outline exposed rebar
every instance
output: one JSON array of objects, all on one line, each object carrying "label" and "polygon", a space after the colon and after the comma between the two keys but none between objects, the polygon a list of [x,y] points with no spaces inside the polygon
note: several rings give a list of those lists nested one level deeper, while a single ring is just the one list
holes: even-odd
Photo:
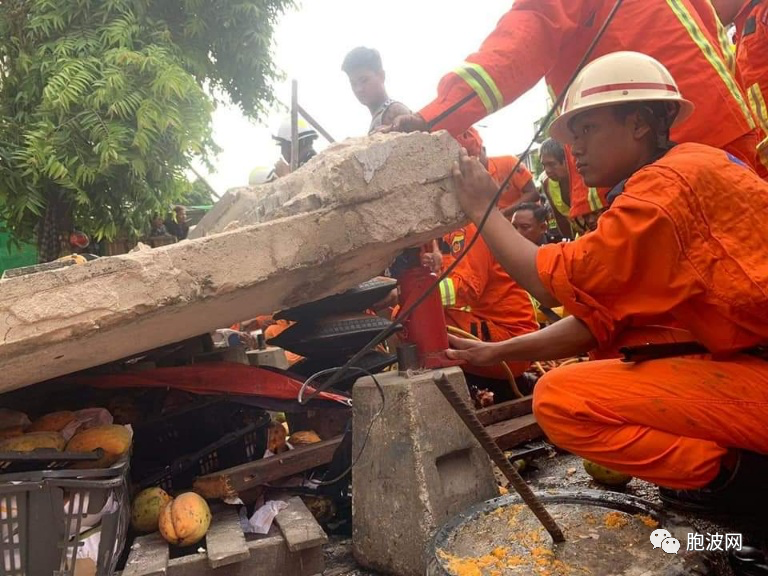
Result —
[{"label": "exposed rebar", "polygon": [[548,532],[556,544],[566,541],[563,532],[525,481],[507,459],[502,451],[486,430],[476,415],[474,411],[454,388],[443,372],[438,371],[434,374],[433,378],[438,388],[448,401],[467,427],[473,434],[483,448],[498,467],[526,504]]}]

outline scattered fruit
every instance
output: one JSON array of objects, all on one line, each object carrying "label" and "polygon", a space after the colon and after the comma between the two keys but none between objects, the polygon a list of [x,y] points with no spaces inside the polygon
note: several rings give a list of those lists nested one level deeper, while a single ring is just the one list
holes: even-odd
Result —
[{"label": "scattered fruit", "polygon": [[0,442],[0,452],[30,452],[39,449],[53,449],[58,451],[62,451],[66,444],[65,439],[57,432],[33,432],[6,439]]},{"label": "scattered fruit", "polygon": [[268,432],[268,442],[267,449],[273,454],[278,454],[287,450],[287,433],[282,423],[274,422],[269,425]]},{"label": "scattered fruit", "polygon": [[161,510],[174,499],[160,487],[152,487],[144,490],[137,494],[133,502],[131,514],[131,524],[136,531],[147,533],[158,531],[158,522]]},{"label": "scattered fruit", "polygon": [[74,452],[91,452],[100,448],[104,453],[102,457],[95,461],[83,462],[72,467],[79,468],[105,468],[111,466],[130,450],[132,440],[131,433],[128,429],[120,425],[105,425],[94,427],[74,435],[66,445],[66,450]]},{"label": "scattered fruit", "polygon": [[583,464],[585,471],[597,482],[609,486],[623,486],[627,484],[632,480],[632,476],[620,473],[609,469],[587,460],[583,460]]},{"label": "scattered fruit", "polygon": [[158,526],[160,533],[167,542],[180,546],[187,546],[195,544],[201,540],[206,534],[211,522],[211,513],[207,503],[202,497],[192,491],[181,494],[164,506],[161,510],[158,522]]},{"label": "scattered fruit", "polygon": [[58,411],[41,416],[40,418],[32,422],[28,430],[30,432],[60,432],[76,419],[75,413],[71,411]]},{"label": "scattered fruit", "polygon": [[297,431],[290,435],[289,441],[291,445],[295,446],[306,445],[317,443],[322,441],[320,437],[313,431]]}]

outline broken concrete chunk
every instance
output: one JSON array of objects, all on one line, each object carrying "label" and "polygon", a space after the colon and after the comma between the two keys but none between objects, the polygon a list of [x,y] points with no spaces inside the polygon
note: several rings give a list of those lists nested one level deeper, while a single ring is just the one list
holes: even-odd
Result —
[{"label": "broken concrete chunk", "polygon": [[[459,146],[447,135],[410,134],[349,141],[322,155],[270,191],[270,207],[252,198],[251,211],[238,217],[241,223],[253,223],[257,214],[289,217],[202,238],[120,256],[99,259],[86,264],[2,281],[0,307],[0,392],[5,391],[131,356],[250,318],[341,292],[380,273],[406,247],[419,245],[455,228],[464,218],[451,192],[450,170]],[[358,155],[365,157],[366,145],[389,150],[388,162],[378,167],[369,183]],[[277,201],[290,188],[296,195]],[[216,225],[227,226],[220,218]]]},{"label": "broken concrete chunk", "polygon": [[350,139],[332,146],[293,173],[274,182],[254,187],[238,188],[228,191],[214,207],[190,233],[189,238],[197,238],[224,231],[235,221],[240,226],[252,225],[283,217],[367,201],[414,185],[414,170],[419,171],[420,182],[438,181],[450,176],[450,169],[446,173],[445,156],[456,156],[456,142],[445,131],[434,135],[423,133],[401,134],[378,134],[364,138]]}]

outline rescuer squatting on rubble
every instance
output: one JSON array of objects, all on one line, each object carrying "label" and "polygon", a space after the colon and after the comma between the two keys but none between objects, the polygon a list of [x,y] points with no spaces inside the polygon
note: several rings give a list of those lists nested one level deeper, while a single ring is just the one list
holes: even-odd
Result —
[{"label": "rescuer squatting on rubble", "polygon": [[[768,269],[765,262],[768,230],[760,221],[768,211],[768,184],[733,154],[705,145],[690,143],[676,145],[669,140],[670,128],[690,116],[694,105],[680,94],[674,79],[659,62],[641,53],[617,52],[593,61],[581,71],[567,95],[562,116],[551,126],[554,137],[571,145],[578,169],[587,185],[610,187],[612,204],[602,216],[596,231],[572,242],[538,247],[522,237],[500,213],[494,209],[481,234],[506,270],[545,306],[564,305],[572,315],[543,330],[497,344],[452,338],[449,356],[476,364],[492,364],[505,357],[520,360],[558,359],[588,352],[598,360],[553,369],[540,380],[534,392],[534,413],[545,434],[557,445],[601,465],[658,484],[664,503],[698,511],[765,512],[765,479],[768,473],[768,366],[762,346],[768,342]],[[497,187],[480,163],[463,153],[453,169],[458,200],[471,220],[479,223]],[[672,349],[640,363],[617,360],[617,347],[650,343],[692,342],[704,346],[699,356],[683,356]]]}]

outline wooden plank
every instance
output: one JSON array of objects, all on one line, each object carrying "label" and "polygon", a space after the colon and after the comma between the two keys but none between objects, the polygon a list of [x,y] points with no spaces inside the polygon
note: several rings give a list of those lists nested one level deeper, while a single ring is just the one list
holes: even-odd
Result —
[{"label": "wooden plank", "polygon": [[486,429],[502,450],[508,450],[518,445],[543,436],[543,433],[536,421],[534,416],[530,414],[507,421],[497,423],[487,427]]},{"label": "wooden plank", "polygon": [[135,538],[124,569],[121,576],[165,576],[167,573],[169,558],[168,544],[157,532],[149,535]]},{"label": "wooden plank", "polygon": [[219,569],[213,573],[204,554],[196,554],[170,560],[167,576],[210,576],[217,574],[233,576],[312,576],[323,573],[325,565],[323,550],[320,546],[295,553],[289,551],[282,535],[277,529],[266,536],[262,536],[255,540],[247,541],[250,556],[247,560]]},{"label": "wooden plank", "polygon": [[206,546],[209,566],[214,569],[243,561],[250,557],[250,552],[247,546],[236,507],[226,506],[216,511],[213,516],[212,522],[206,537]]},{"label": "wooden plank", "polygon": [[328,541],[328,537],[301,499],[296,496],[287,501],[288,506],[279,512],[275,519],[290,551],[295,552],[323,545]]},{"label": "wooden plank", "polygon": [[476,415],[483,425],[486,426],[532,413],[532,396],[525,396],[527,397],[504,402],[481,409],[476,411]]},{"label": "wooden plank", "polygon": [[287,477],[295,475],[330,462],[335,451],[341,442],[342,436],[318,443],[300,447],[290,451],[197,478],[194,483],[193,489],[205,497],[210,498],[230,497],[246,490],[259,486]]}]

